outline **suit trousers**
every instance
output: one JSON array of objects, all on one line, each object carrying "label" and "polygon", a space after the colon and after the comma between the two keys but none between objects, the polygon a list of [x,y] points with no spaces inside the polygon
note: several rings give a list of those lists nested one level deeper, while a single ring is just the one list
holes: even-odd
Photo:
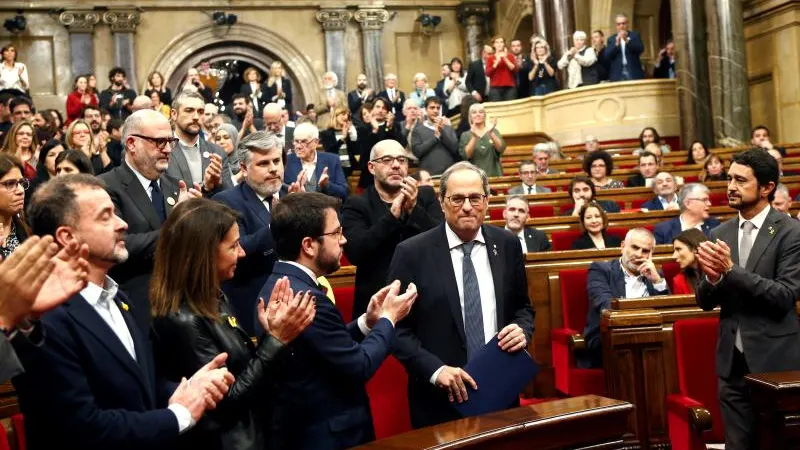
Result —
[{"label": "suit trousers", "polygon": [[749,398],[748,391],[744,377],[750,373],[744,354],[735,348],[730,375],[726,378],[720,377],[718,389],[721,410],[725,431],[725,450],[752,450],[756,449],[755,428],[755,417],[752,405]]},{"label": "suit trousers", "polygon": [[489,94],[489,101],[493,102],[515,100],[517,99],[517,92],[515,87],[511,86],[505,87],[491,87]]}]

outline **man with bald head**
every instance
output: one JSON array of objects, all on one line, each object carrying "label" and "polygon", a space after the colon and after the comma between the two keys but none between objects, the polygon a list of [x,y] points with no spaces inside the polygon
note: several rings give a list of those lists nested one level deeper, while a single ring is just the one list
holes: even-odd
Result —
[{"label": "man with bald head", "polygon": [[292,149],[293,145],[294,132],[295,128],[287,126],[283,120],[282,115],[282,108],[276,103],[269,103],[263,107],[263,118],[264,130],[273,134],[281,141],[284,154]]},{"label": "man with bald head", "polygon": [[657,270],[651,258],[656,242],[654,236],[646,228],[634,228],[628,232],[622,244],[622,254],[620,258],[609,261],[596,261],[591,264],[588,271],[587,290],[589,305],[586,324],[583,335],[587,346],[584,351],[576,355],[576,361],[579,367],[584,368],[602,367],[602,347],[600,339],[600,321],[603,311],[611,308],[611,300],[615,298],[637,298],[670,294],[662,273]]},{"label": "man with bald head", "polygon": [[121,142],[124,148],[124,160],[121,165],[100,176],[115,206],[116,214],[129,224],[125,240],[129,257],[127,261],[114,267],[110,273],[111,277],[119,283],[121,289],[127,293],[133,305],[132,311],[138,325],[148,333],[150,310],[148,296],[148,287],[153,265],[153,258],[161,227],[167,216],[177,204],[188,198],[201,196],[199,184],[188,190],[185,183],[166,174],[171,152],[176,146],[178,139],[174,137],[170,123],[162,114],[153,110],[141,110],[130,115],[123,125]]},{"label": "man with bald head", "polygon": [[131,107],[131,112],[134,112],[146,109],[153,109],[152,101],[149,96],[139,95],[134,100]]},{"label": "man with bald head", "polygon": [[395,247],[401,242],[439,224],[443,216],[433,188],[426,186],[417,186],[416,181],[408,175],[409,162],[414,159],[397,140],[381,140],[372,147],[367,167],[374,178],[373,185],[366,188],[363,194],[349,197],[342,209],[342,227],[347,241],[344,250],[348,260],[358,268],[356,273],[353,317],[357,318],[365,312],[371,296],[384,285]]}]

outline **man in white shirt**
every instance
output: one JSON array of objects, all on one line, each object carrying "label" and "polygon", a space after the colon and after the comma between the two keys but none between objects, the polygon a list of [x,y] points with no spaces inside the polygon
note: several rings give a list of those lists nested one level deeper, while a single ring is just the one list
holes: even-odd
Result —
[{"label": "man in white shirt", "polygon": [[655,177],[653,183],[653,189],[655,197],[642,205],[642,208],[650,211],[663,210],[676,210],[680,209],[677,192],[677,184],[675,179],[670,173],[661,171]]},{"label": "man in white shirt", "polygon": [[28,446],[31,450],[57,448],[67,442],[79,448],[166,448],[191,427],[226,394],[234,378],[223,366],[226,357],[223,353],[179,385],[158,381],[147,336],[134,322],[128,301],[107,273],[112,267],[128,258],[124,237],[128,225],[115,214],[115,206],[100,179],[80,174],[53,179],[38,190],[30,206],[30,221],[34,234],[54,236],[60,246],[88,245],[89,284],[78,294],[42,318],[42,326],[48,337],[41,346],[21,345],[15,348],[26,370],[25,374],[15,380],[21,408],[25,417]]},{"label": "man in white shirt", "polygon": [[586,325],[583,334],[586,344],[586,349],[576,355],[576,361],[579,367],[584,368],[602,367],[602,347],[600,337],[600,322],[603,311],[611,308],[611,300],[615,298],[637,298],[669,294],[667,283],[662,274],[656,268],[651,258],[655,242],[653,235],[645,228],[634,228],[627,233],[622,245],[622,254],[620,258],[609,261],[597,261],[592,263],[588,269],[587,290],[589,304]]},{"label": "man in white shirt", "polygon": [[526,227],[525,225],[529,215],[529,203],[523,196],[515,195],[507,198],[505,207],[503,213],[503,217],[506,222],[505,229],[509,231],[519,239],[521,244],[523,253],[529,253],[547,251],[551,250],[551,245],[545,233],[533,227]]},{"label": "man in white shirt", "polygon": [[287,126],[282,119],[282,108],[276,103],[269,103],[263,107],[263,121],[265,130],[274,134],[280,141],[284,153],[291,152],[293,143],[295,127]]},{"label": "man in white shirt", "polygon": [[700,183],[689,183],[682,188],[678,196],[678,202],[681,213],[678,217],[657,224],[654,229],[654,234],[658,245],[671,244],[674,238],[683,231],[692,228],[697,228],[709,236],[712,229],[719,225],[719,220],[710,216],[710,209],[711,205],[709,188]]},{"label": "man in white shirt", "polygon": [[390,107],[389,111],[394,115],[397,121],[403,121],[404,119],[403,106],[406,100],[406,94],[401,90],[397,88],[397,76],[393,73],[387,73],[384,78],[384,90],[378,93],[377,96],[387,99],[389,102]]}]

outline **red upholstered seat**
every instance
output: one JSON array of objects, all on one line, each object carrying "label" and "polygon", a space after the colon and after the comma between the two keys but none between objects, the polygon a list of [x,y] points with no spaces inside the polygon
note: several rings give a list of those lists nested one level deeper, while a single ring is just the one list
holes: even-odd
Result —
[{"label": "red upholstered seat", "polygon": [[334,287],[333,290],[334,296],[336,300],[336,305],[342,316],[345,323],[349,323],[352,316],[354,301],[354,286],[342,286],[338,287]]},{"label": "red upholstered seat", "polygon": [[503,213],[504,209],[502,208],[493,208],[489,209],[489,216],[491,220],[503,220]]},{"label": "red upholstered seat", "polygon": [[588,268],[564,270],[559,272],[564,327],[552,330],[552,355],[555,374],[555,380],[556,388],[565,395],[576,396],[591,394],[605,395],[605,384],[604,371],[600,369],[581,369],[576,367],[574,355],[569,346],[569,339],[572,335],[581,334],[585,326],[588,307],[587,282]]},{"label": "red upholstered seat", "polygon": [[680,265],[676,262],[670,261],[662,264],[662,270],[671,293],[673,290],[673,280],[676,275],[680,272]]},{"label": "red upholstered seat", "polygon": [[554,207],[550,205],[529,205],[529,217],[552,217],[554,214]]},{"label": "red upholstered seat", "polygon": [[552,249],[555,251],[570,250],[574,241],[581,236],[582,232],[578,230],[569,230],[565,231],[560,231],[551,233],[552,245]]},{"label": "red upholstered seat", "polygon": [[16,439],[16,448],[19,450],[26,450],[26,440],[24,423],[24,419],[23,415],[18,413],[11,416],[11,420],[14,432]]},{"label": "red upholstered seat", "polygon": [[407,396],[407,375],[404,368],[394,356],[389,356],[383,363],[376,373],[367,384],[367,391],[370,401],[376,438],[380,439],[406,432],[411,430],[410,417]]},{"label": "red upholstered seat", "polygon": [[650,199],[644,198],[639,198],[641,199],[636,199],[631,201],[631,208],[634,209],[640,209],[644,203],[645,203]]},{"label": "red upholstered seat", "polygon": [[684,176],[684,184],[693,183],[699,182],[699,176],[695,175],[690,175],[692,176]]},{"label": "red upholstered seat", "polygon": [[709,196],[709,198],[713,206],[728,206],[727,192],[715,192],[717,193],[712,192]]},{"label": "red upholstered seat", "polygon": [[9,439],[4,427],[0,424],[0,450],[11,450]]},{"label": "red upholstered seat", "polygon": [[[724,430],[718,400],[715,355],[719,324],[719,318],[705,318],[680,320],[675,322],[673,328],[679,386],[680,394],[667,395],[668,427],[673,450],[693,450],[705,449],[707,443],[718,443],[724,441]],[[702,432],[693,428],[688,421],[689,408],[704,407],[712,414],[712,426],[710,430]]]}]

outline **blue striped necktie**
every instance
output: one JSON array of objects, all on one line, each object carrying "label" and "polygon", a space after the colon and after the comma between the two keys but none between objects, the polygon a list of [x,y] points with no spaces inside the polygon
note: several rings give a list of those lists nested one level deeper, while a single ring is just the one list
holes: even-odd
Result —
[{"label": "blue striped necktie", "polygon": [[475,245],[475,241],[462,243],[463,258],[462,262],[463,282],[464,312],[465,332],[467,343],[467,352],[468,360],[472,358],[485,344],[485,338],[480,293],[478,281],[476,273],[471,257],[471,253]]}]

